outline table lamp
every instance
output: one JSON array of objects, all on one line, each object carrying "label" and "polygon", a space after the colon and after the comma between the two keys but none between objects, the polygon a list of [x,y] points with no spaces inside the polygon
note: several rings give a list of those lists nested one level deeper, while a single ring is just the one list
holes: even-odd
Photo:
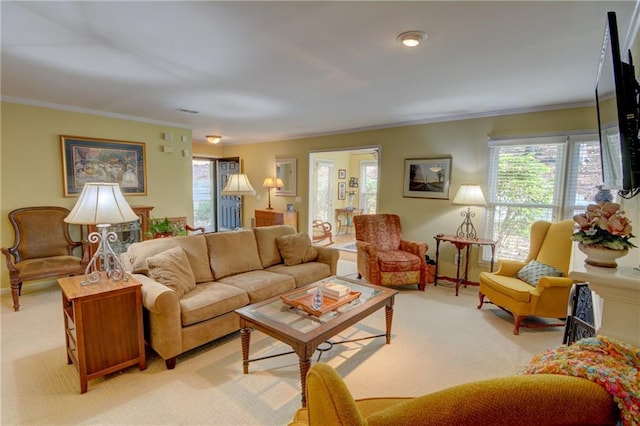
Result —
[{"label": "table lamp", "polygon": [[69,215],[63,220],[67,223],[85,225],[95,225],[100,232],[93,232],[88,235],[88,242],[93,243],[99,243],[98,249],[89,262],[85,270],[85,278],[80,285],[86,285],[98,282],[101,278],[100,269],[97,263],[97,259],[101,259],[101,266],[109,278],[118,281],[127,279],[118,255],[114,252],[110,244],[118,240],[117,234],[113,231],[109,232],[108,229],[112,224],[116,224],[136,221],[139,217],[132,210],[125,199],[117,183],[86,183],[83,188],[78,200]]},{"label": "table lamp", "polygon": [[[256,193],[249,180],[246,174],[232,174],[234,175],[229,175],[226,184],[222,190],[220,195],[227,196],[236,196],[238,197],[246,195],[255,195]],[[242,205],[239,197],[237,200],[238,221],[237,223],[241,225],[241,220],[242,216],[241,213]]]},{"label": "table lamp", "polygon": [[467,206],[467,211],[462,211],[460,215],[464,217],[463,221],[456,231],[456,236],[460,238],[465,238],[477,240],[478,239],[476,230],[470,218],[475,217],[475,212],[471,211],[470,206],[485,206],[486,202],[481,188],[479,185],[471,184],[462,184],[458,190],[452,202],[455,205],[463,205]]},{"label": "table lamp", "polygon": [[262,186],[266,188],[267,188],[268,194],[268,205],[267,209],[269,210],[273,209],[271,205],[270,197],[270,193],[272,188],[280,188],[284,186],[283,182],[280,178],[276,177],[275,180],[271,177],[267,177],[264,181]]}]

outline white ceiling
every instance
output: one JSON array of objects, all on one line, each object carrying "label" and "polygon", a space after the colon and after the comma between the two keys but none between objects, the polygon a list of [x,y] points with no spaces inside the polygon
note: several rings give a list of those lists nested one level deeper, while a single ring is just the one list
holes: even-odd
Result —
[{"label": "white ceiling", "polygon": [[[222,134],[226,144],[268,141],[403,124],[593,103],[593,91],[607,11],[616,11],[622,46],[629,28],[637,24],[636,1],[587,1],[407,2],[385,1],[327,2],[216,1],[128,2],[15,2],[1,1],[1,93],[4,100],[112,114],[192,128],[194,140],[203,141],[206,134]],[[396,35],[409,29],[427,32],[429,38],[415,49],[403,48],[396,40]],[[193,110],[199,114],[179,112],[177,108]]]}]

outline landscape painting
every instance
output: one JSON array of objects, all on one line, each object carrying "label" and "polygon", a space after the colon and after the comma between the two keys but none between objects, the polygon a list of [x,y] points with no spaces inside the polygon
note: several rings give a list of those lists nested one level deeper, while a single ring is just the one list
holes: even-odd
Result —
[{"label": "landscape painting", "polygon": [[414,159],[405,159],[405,165],[403,185],[403,196],[406,197],[449,199],[449,193],[451,174],[451,166],[452,160],[450,156],[442,157]]}]

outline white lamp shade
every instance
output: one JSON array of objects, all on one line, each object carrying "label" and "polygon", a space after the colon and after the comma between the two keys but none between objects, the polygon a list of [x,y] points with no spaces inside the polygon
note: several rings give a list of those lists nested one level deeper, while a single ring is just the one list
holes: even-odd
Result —
[{"label": "white lamp shade", "polygon": [[456,194],[451,204],[470,206],[482,206],[486,205],[486,201],[481,188],[479,185],[471,184],[462,184]]},{"label": "white lamp shade", "polygon": [[83,224],[90,225],[123,223],[138,220],[138,216],[133,211],[125,199],[117,183],[86,183],[74,207],[68,216],[63,221],[73,224]]},{"label": "white lamp shade", "polygon": [[271,188],[275,187],[274,180],[274,179],[270,177],[266,177],[264,181],[262,186],[266,188]]},{"label": "white lamp shade", "polygon": [[256,193],[250,182],[248,178],[245,174],[236,174],[234,175],[230,175],[226,184],[222,191],[222,195],[233,195],[237,196],[250,195],[255,195]]},{"label": "white lamp shade", "polygon": [[264,181],[262,186],[266,188],[272,188],[276,187],[280,188],[284,185],[281,179],[282,178],[278,178],[267,177]]}]

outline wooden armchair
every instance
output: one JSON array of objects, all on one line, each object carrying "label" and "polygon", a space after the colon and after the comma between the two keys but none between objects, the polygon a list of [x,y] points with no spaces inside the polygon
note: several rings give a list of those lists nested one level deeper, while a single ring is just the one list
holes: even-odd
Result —
[{"label": "wooden armchair", "polygon": [[312,226],[312,242],[315,244],[323,241],[329,239],[329,243],[323,244],[326,246],[330,245],[334,243],[332,237],[332,226],[329,222],[325,222],[321,220],[314,220]]},{"label": "wooden armchair", "polygon": [[[24,281],[75,275],[83,273],[89,261],[88,243],[72,241],[69,234],[69,225],[62,220],[71,212],[63,207],[44,206],[21,208],[10,212],[8,216],[14,230],[15,238],[13,247],[0,249],[5,256],[10,278],[14,312],[19,310],[19,298]],[[82,258],[73,255],[73,249],[82,246]]]}]

